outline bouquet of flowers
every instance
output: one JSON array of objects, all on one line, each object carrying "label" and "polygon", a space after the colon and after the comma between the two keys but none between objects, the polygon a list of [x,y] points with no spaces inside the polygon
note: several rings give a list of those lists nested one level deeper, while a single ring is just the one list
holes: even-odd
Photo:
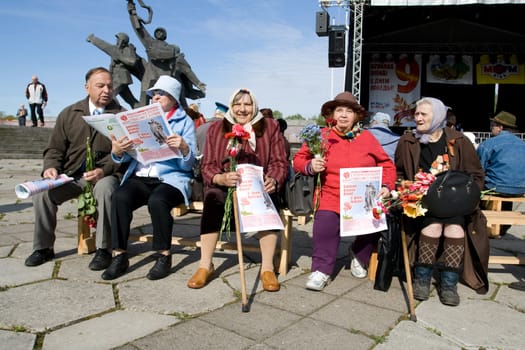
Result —
[{"label": "bouquet of flowers", "polygon": [[[244,129],[242,125],[238,124],[233,124],[231,132],[225,134],[225,138],[229,139],[226,150],[227,150],[230,163],[230,171],[236,171],[236,162],[239,151],[243,141],[250,139],[250,134]],[[221,226],[220,231],[221,236],[225,230],[229,235],[231,223],[231,219],[233,208],[233,192],[235,189],[235,187],[228,187],[227,196],[225,202],[225,209]]]},{"label": "bouquet of flowers", "polygon": [[[298,136],[302,143],[306,143],[311,154],[316,158],[322,158],[324,155],[326,149],[326,145],[323,139],[320,125],[308,124],[301,130]],[[315,191],[314,215],[319,205],[320,196],[321,190],[321,184],[320,173],[318,173],[317,176]]]},{"label": "bouquet of flowers", "polygon": [[400,181],[397,185],[396,190],[391,191],[391,197],[387,198],[382,198],[378,203],[378,207],[373,208],[372,212],[375,219],[379,219],[382,213],[388,213],[390,209],[394,208],[401,207],[404,215],[413,218],[420,216],[424,216],[427,211],[427,209],[422,206],[422,198],[427,192],[430,186],[435,179],[433,174],[420,171],[415,175],[415,181],[406,180]]},{"label": "bouquet of flowers", "polygon": [[[96,228],[97,212],[97,202],[94,196],[93,191],[93,186],[91,182],[87,182],[82,194],[78,198],[78,202],[77,206],[79,215],[83,218],[84,222],[89,225],[90,228]],[[86,152],[85,171],[92,171],[95,167],[93,154],[91,148],[90,139],[91,138],[87,137],[86,144]]]}]

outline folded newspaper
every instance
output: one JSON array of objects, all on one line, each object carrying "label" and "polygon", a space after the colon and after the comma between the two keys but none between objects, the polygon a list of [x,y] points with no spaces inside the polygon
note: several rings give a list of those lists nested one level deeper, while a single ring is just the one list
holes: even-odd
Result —
[{"label": "folded newspaper", "polygon": [[165,118],[161,107],[159,103],[149,105],[137,108],[132,110],[121,112],[117,114],[103,114],[82,117],[90,126],[110,139],[113,134],[117,140],[125,136],[134,141],[134,150],[128,153],[144,165],[149,163],[182,157],[180,150],[169,147],[166,142],[166,139],[172,132]]},{"label": "folded newspaper", "polygon": [[26,199],[30,196],[57,187],[74,180],[73,178],[68,176],[65,174],[61,174],[55,179],[46,179],[46,178],[38,180],[26,182],[15,186],[15,192],[18,198],[22,199]]}]

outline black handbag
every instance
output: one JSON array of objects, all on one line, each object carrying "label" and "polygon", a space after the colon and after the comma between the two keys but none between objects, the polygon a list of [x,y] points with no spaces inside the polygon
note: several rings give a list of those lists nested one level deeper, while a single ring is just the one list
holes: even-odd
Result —
[{"label": "black handbag", "polygon": [[479,187],[472,176],[461,171],[455,170],[450,170],[437,175],[435,180],[430,186],[426,194],[423,198],[423,206],[428,209],[429,215],[440,218],[445,218],[457,216],[463,216],[468,215],[475,211],[479,204],[480,200],[481,192]]},{"label": "black handbag", "polygon": [[397,276],[402,277],[403,271],[403,255],[401,243],[401,213],[393,210],[388,214],[386,216],[387,225],[388,229],[380,232],[381,234],[378,243],[377,254],[378,252],[378,262],[374,284],[374,289],[388,292],[393,276]]},{"label": "black handbag", "polygon": [[285,184],[284,195],[285,205],[294,216],[303,216],[313,214],[313,198],[315,182],[314,176],[310,176],[299,173],[294,173],[293,169],[290,178]]}]

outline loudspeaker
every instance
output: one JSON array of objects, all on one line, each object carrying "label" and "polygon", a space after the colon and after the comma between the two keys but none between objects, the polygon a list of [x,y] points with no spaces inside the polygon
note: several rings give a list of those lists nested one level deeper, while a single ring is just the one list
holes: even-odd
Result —
[{"label": "loudspeaker", "polygon": [[328,29],[330,17],[327,11],[320,11],[316,13],[316,34],[320,37],[324,36],[328,36]]},{"label": "loudspeaker", "polygon": [[344,67],[345,65],[346,38],[346,29],[333,29],[329,31],[329,67]]}]

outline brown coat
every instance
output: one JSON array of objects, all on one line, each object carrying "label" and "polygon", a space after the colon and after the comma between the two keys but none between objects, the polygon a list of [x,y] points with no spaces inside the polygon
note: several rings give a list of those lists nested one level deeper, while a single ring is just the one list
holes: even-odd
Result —
[{"label": "brown coat", "polygon": [[[488,292],[488,277],[489,241],[487,232],[486,219],[479,208],[466,219],[465,252],[462,278],[466,284],[481,294]],[[484,183],[484,173],[476,152],[471,142],[460,132],[446,127],[444,130],[448,148],[450,166],[451,170],[460,170],[472,175],[482,190]],[[420,151],[420,144],[412,133],[405,133],[400,139],[396,150],[395,161],[398,178],[412,180],[418,170]],[[415,244],[417,244],[417,234],[421,229],[420,225],[421,220],[408,218],[404,216],[403,220],[405,231],[408,236],[412,263],[415,259]]]}]

